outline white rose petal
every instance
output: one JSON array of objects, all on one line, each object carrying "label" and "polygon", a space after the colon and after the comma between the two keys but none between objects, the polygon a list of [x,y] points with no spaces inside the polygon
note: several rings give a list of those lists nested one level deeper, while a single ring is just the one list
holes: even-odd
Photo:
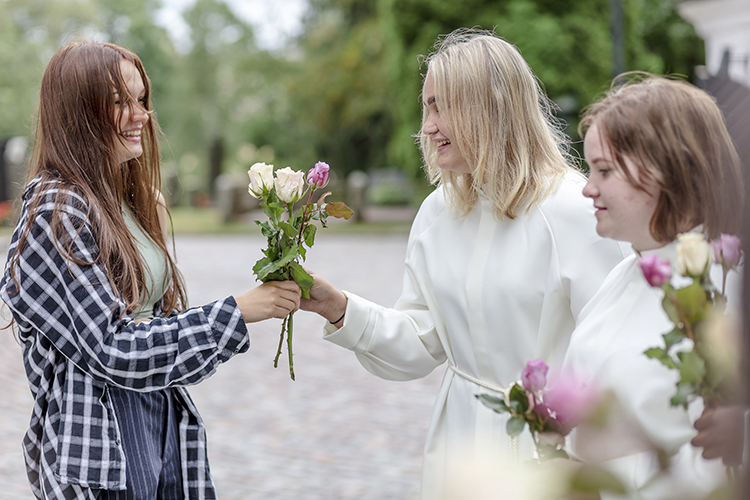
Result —
[{"label": "white rose petal", "polygon": [[260,198],[265,190],[269,190],[273,188],[274,184],[273,177],[273,165],[268,165],[265,163],[254,163],[248,172],[250,182],[248,190],[251,195],[257,198]]},{"label": "white rose petal", "polygon": [[702,234],[692,232],[678,235],[678,242],[676,247],[677,255],[677,266],[681,274],[685,275],[700,276],[704,271],[713,261],[713,249]]},{"label": "white rose petal", "polygon": [[300,171],[294,171],[289,166],[276,171],[275,185],[276,193],[280,200],[286,203],[293,203],[300,199],[306,186],[304,176],[304,172]]}]

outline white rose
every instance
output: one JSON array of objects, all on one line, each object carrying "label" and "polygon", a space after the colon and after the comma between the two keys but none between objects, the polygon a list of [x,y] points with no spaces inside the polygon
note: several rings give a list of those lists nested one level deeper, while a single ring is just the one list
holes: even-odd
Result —
[{"label": "white rose", "polygon": [[304,172],[300,171],[294,171],[289,166],[276,171],[275,186],[276,192],[279,199],[286,203],[293,203],[300,199],[306,186],[304,176]]},{"label": "white rose", "polygon": [[710,244],[706,241],[704,236],[700,233],[691,232],[678,235],[678,242],[676,247],[677,255],[677,267],[682,275],[700,276],[713,261],[713,250]]},{"label": "white rose", "polygon": [[265,163],[254,163],[248,172],[250,182],[248,192],[256,198],[260,198],[264,191],[272,189],[274,185],[273,174],[273,165],[268,165]]}]

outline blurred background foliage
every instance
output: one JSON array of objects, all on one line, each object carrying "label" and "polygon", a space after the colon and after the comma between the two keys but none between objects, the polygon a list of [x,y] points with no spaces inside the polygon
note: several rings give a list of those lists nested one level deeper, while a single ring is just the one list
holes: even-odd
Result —
[{"label": "blurred background foliage", "polygon": [[[461,26],[492,29],[518,47],[545,86],[549,96],[559,104],[561,117],[570,123],[569,132],[575,137],[576,118],[581,109],[607,88],[613,74],[613,45],[610,26],[612,0],[463,0],[310,0],[301,34],[282,49],[262,49],[251,25],[236,16],[222,0],[196,0],[182,14],[189,28],[189,41],[178,46],[155,20],[161,0],[0,0],[0,138],[31,135],[37,90],[45,64],[60,45],[79,36],[122,44],[141,56],[153,84],[153,100],[163,132],[164,177],[170,182],[174,203],[210,202],[212,180],[221,173],[242,172],[257,160],[305,170],[318,160],[328,161],[339,179],[356,170],[398,169],[409,178],[421,178],[420,159],[413,137],[419,127],[422,68],[418,56],[429,52],[438,36]],[[692,78],[693,67],[704,62],[703,43],[677,12],[675,0],[622,0],[626,69],[677,74]]]}]

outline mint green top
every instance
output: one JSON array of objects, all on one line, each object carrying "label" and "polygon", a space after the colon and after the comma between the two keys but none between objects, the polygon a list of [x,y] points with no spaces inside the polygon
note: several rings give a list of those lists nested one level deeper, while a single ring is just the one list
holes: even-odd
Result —
[{"label": "mint green top", "polygon": [[122,212],[127,227],[135,238],[144,265],[146,289],[142,291],[140,299],[141,305],[135,310],[135,319],[152,319],[154,306],[159,301],[166,291],[169,280],[169,274],[166,260],[156,243],[148,236],[135,219],[129,208],[123,203]]}]

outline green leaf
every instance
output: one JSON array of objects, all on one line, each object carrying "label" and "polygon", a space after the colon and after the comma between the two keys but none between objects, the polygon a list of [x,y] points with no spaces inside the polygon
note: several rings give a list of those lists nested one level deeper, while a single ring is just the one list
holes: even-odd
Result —
[{"label": "green leaf", "polygon": [[269,273],[264,271],[262,276],[261,273],[265,266],[266,266],[272,262],[268,257],[264,257],[256,262],[253,268],[254,273],[260,281],[264,281],[264,277]]},{"label": "green leaf", "polygon": [[310,224],[305,227],[304,234],[304,240],[308,247],[312,247],[313,245],[317,229],[316,225]]},{"label": "green leaf", "polygon": [[261,232],[264,236],[270,240],[275,238],[279,233],[279,229],[274,227],[267,221],[262,223],[258,221],[255,222],[261,227]]},{"label": "green leaf", "polygon": [[298,255],[296,246],[288,247],[280,259],[273,261],[267,258],[261,259],[254,268],[258,279],[264,282],[269,281],[275,281],[270,279],[270,275],[282,268],[294,260]]},{"label": "green leaf", "polygon": [[704,315],[704,308],[708,301],[708,299],[705,291],[698,282],[695,282],[689,286],[676,291],[676,295],[679,306],[683,311],[687,320],[692,323],[696,322],[702,319]]},{"label": "green leaf", "polygon": [[483,404],[498,413],[510,412],[511,410],[507,405],[503,399],[481,394],[476,396]]},{"label": "green leaf", "polygon": [[529,404],[528,397],[526,391],[523,387],[518,384],[514,384],[510,391],[508,398],[510,405],[513,409],[519,413],[524,413],[528,410]]},{"label": "green leaf", "polygon": [[681,362],[680,372],[681,374],[681,382],[700,384],[706,374],[706,366],[705,362],[695,350],[688,352],[680,352],[677,355]]},{"label": "green leaf", "polygon": [[666,352],[661,348],[655,347],[653,348],[647,349],[644,353],[647,357],[656,359],[660,359],[666,355]]},{"label": "green leaf", "polygon": [[277,224],[284,232],[290,240],[295,240],[298,236],[298,230],[292,225],[287,222],[282,221]]},{"label": "green leaf", "polygon": [[324,209],[328,216],[338,218],[342,218],[348,220],[354,213],[345,203],[341,202],[333,202],[325,205]]},{"label": "green leaf", "polygon": [[644,353],[647,357],[658,360],[667,367],[671,369],[676,369],[677,367],[674,361],[670,355],[664,349],[658,348],[652,348],[645,351]]},{"label": "green leaf", "polygon": [[674,345],[682,341],[686,337],[678,328],[674,328],[671,332],[663,335],[665,341],[666,351],[667,351]]},{"label": "green leaf", "polygon": [[299,285],[303,292],[303,298],[309,298],[309,291],[314,284],[314,280],[311,275],[306,272],[301,265],[296,262],[291,262],[289,266],[293,280]]},{"label": "green leaf", "polygon": [[513,417],[508,420],[506,428],[507,434],[510,436],[514,436],[519,434],[523,429],[526,423],[525,420],[519,417]]},{"label": "green leaf", "polygon": [[279,219],[283,213],[285,209],[284,205],[276,203],[269,203],[264,207],[264,211],[270,220],[275,221]]},{"label": "green leaf", "polygon": [[671,289],[666,290],[665,295],[662,301],[662,305],[664,310],[667,314],[670,320],[676,325],[680,323],[681,319],[677,308],[674,304],[669,297],[674,295],[674,289],[670,288]]},{"label": "green leaf", "polygon": [[681,382],[677,384],[677,391],[675,395],[671,398],[671,402],[672,406],[683,406],[686,410],[690,400],[690,396],[697,392],[697,388],[694,384],[690,383]]}]

